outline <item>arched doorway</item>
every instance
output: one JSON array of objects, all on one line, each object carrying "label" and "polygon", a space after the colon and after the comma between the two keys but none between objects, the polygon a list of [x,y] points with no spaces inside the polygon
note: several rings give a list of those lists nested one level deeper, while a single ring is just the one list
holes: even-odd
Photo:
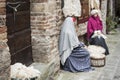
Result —
[{"label": "arched doorway", "polygon": [[12,62],[10,63],[13,64],[17,62],[20,62],[24,64],[29,65],[33,62],[32,55],[31,37],[30,19],[30,0],[7,0],[6,3],[6,23],[8,31],[7,30],[8,36],[8,45],[10,49],[11,59]]}]

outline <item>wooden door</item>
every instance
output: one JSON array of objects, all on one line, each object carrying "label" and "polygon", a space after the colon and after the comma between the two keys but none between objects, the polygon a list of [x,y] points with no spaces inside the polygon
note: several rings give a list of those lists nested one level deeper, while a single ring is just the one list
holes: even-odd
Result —
[{"label": "wooden door", "polygon": [[30,1],[28,0],[7,0],[6,5],[6,15],[7,13],[6,20],[6,24],[8,29],[7,33],[8,31],[8,45],[10,49],[11,57],[11,62],[12,60],[11,64],[13,64],[17,62],[20,62],[26,65],[30,65],[33,61],[32,56],[32,52],[31,39],[31,35],[30,20]]}]

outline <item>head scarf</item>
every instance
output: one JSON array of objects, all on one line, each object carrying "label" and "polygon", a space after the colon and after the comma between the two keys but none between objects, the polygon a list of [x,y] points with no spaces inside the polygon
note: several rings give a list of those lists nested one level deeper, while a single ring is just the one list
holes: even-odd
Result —
[{"label": "head scarf", "polygon": [[77,36],[74,24],[73,19],[72,17],[67,17],[63,23],[61,27],[62,27],[61,30],[59,42],[59,51],[61,58],[61,62],[63,66],[66,60],[70,55],[73,49],[74,48],[78,46],[79,44],[78,36]]},{"label": "head scarf", "polygon": [[91,11],[91,15],[93,15],[97,13],[98,15],[98,10],[94,9]]}]

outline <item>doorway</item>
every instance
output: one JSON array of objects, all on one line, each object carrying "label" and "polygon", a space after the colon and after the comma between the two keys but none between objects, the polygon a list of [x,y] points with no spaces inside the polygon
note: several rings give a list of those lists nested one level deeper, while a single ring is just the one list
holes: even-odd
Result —
[{"label": "doorway", "polygon": [[10,50],[11,58],[11,64],[13,64],[17,62],[18,62],[22,63],[26,65],[30,65],[33,61],[32,54],[31,36],[30,20],[30,0],[6,0],[6,24],[7,28],[8,44]]}]

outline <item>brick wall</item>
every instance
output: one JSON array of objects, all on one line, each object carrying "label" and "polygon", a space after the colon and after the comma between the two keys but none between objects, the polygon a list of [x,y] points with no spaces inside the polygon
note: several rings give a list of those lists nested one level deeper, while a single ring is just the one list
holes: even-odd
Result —
[{"label": "brick wall", "polygon": [[57,28],[58,28],[57,26],[56,19],[57,21],[56,16],[57,15],[56,8],[56,0],[34,0],[31,4],[31,23],[32,33],[32,37],[33,53],[33,57],[35,62],[42,62],[46,63],[52,60],[56,56],[58,52],[57,47],[57,39],[59,31],[58,33]]},{"label": "brick wall", "polygon": [[9,50],[7,44],[7,31],[6,33],[7,30],[5,22],[6,23],[5,17],[6,19],[6,15],[5,11],[6,13],[5,6],[5,0],[0,0],[0,80],[9,80],[10,78],[10,63],[11,59],[10,61],[10,55]]},{"label": "brick wall", "polygon": [[59,31],[60,31],[59,29],[62,21],[61,20],[62,16],[61,11],[61,3],[60,1],[62,0],[31,0],[31,20],[32,36],[32,40],[33,54],[33,58],[35,62],[50,63],[52,61],[53,61],[54,67],[54,74],[58,69],[59,71],[59,66],[60,60],[59,62],[58,46]]},{"label": "brick wall", "polygon": [[51,67],[49,71],[50,75],[48,76],[52,76],[60,69],[60,65],[59,62],[60,64],[58,49],[58,43],[60,28],[60,26],[62,22],[61,6],[61,2],[60,1],[62,0],[34,0],[32,1],[31,2],[31,20],[32,36],[32,40],[33,54],[33,58],[35,62],[47,63],[51,63],[51,64],[50,68]]}]

